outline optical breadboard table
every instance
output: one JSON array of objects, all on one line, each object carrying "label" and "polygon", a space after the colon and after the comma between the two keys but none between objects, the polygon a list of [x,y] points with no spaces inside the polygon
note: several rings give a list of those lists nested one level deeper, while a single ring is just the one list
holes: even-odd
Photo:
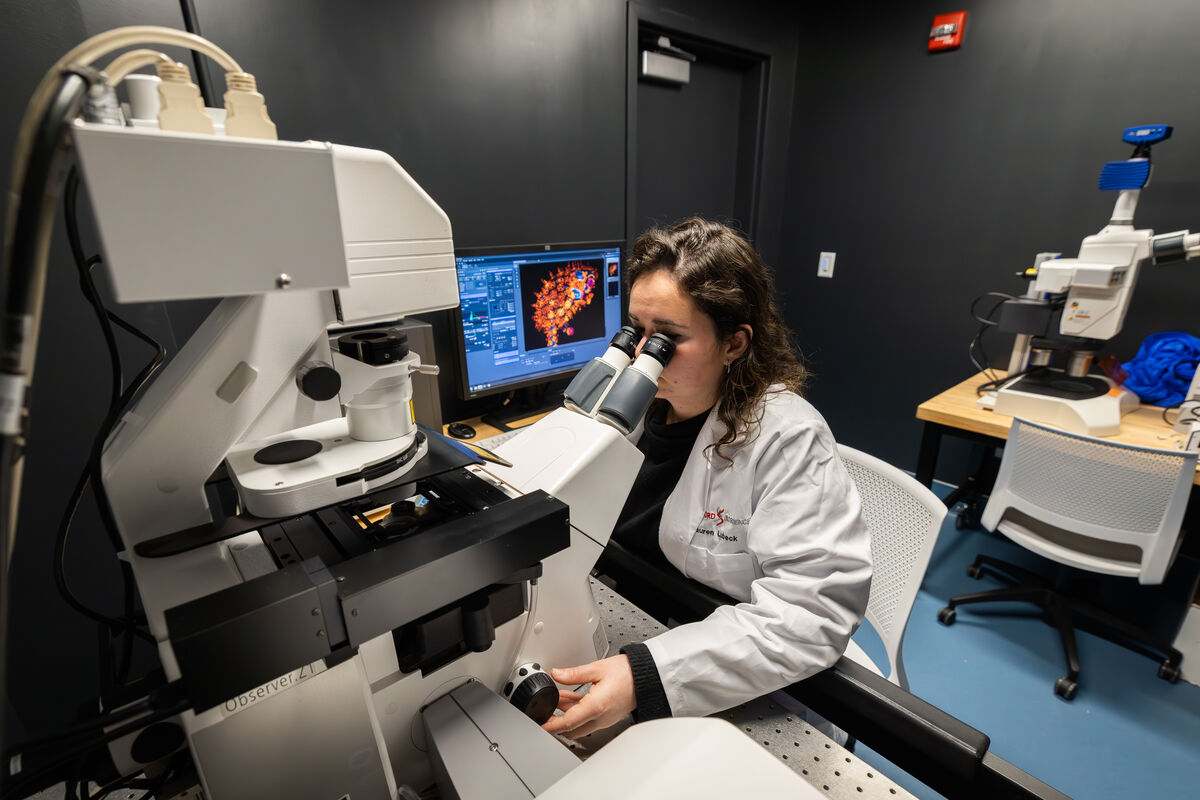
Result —
[{"label": "optical breadboard table", "polygon": [[[879,773],[876,769],[801,720],[795,714],[768,698],[761,698],[713,716],[729,721],[829,798],[879,798],[889,800],[904,798],[915,800],[911,794]],[[591,585],[610,644],[609,653],[614,654],[627,644],[641,642],[667,629],[602,583],[593,579]],[[597,750],[632,723],[626,721],[573,742],[563,739],[582,758]]]}]

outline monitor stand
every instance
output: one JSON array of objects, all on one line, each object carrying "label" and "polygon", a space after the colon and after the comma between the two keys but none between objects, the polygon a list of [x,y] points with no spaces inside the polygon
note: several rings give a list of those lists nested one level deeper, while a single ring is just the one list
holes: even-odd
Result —
[{"label": "monitor stand", "polygon": [[546,413],[562,406],[563,385],[562,381],[514,390],[506,402],[481,417],[481,421],[502,431],[514,430],[509,422]]}]

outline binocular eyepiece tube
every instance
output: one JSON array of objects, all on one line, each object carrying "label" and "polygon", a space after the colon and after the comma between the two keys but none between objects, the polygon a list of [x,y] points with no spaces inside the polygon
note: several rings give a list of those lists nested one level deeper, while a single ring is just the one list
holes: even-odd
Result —
[{"label": "binocular eyepiece tube", "polygon": [[635,330],[629,326],[624,326],[614,336],[607,350],[603,355],[588,362],[572,380],[564,392],[564,405],[569,408],[590,417],[611,386],[615,377],[631,363],[635,353],[638,340]]},{"label": "binocular eyepiece tube", "polygon": [[656,394],[658,378],[674,354],[675,344],[666,336],[656,333],[643,345],[641,353],[632,364],[618,375],[602,399],[596,412],[597,419],[610,425],[627,435],[643,417]]}]

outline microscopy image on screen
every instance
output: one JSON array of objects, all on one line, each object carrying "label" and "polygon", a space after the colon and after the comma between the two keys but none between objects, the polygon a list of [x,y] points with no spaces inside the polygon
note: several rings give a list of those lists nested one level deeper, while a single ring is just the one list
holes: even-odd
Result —
[{"label": "microscopy image on screen", "polygon": [[521,266],[521,296],[526,351],[604,337],[603,297],[596,290],[602,271],[606,268],[603,259],[572,259],[561,261],[526,264]]}]

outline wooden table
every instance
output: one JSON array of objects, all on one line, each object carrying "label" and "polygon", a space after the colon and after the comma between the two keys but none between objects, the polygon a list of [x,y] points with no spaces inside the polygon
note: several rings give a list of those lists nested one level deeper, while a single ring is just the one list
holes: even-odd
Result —
[{"label": "wooden table", "polygon": [[[470,426],[476,430],[475,436],[461,441],[476,442],[501,434],[501,430],[483,421],[481,416],[459,421]],[[508,423],[511,429],[523,428],[536,422],[548,413],[544,411],[533,414],[529,417],[514,420]],[[450,424],[445,424],[442,432],[449,437],[448,428]]]},{"label": "wooden table", "polygon": [[[917,479],[927,486],[931,485],[943,434],[948,433],[965,438],[1001,445],[1007,438],[1013,417],[976,407],[977,395],[975,387],[989,380],[988,374],[979,373],[920,404],[917,409],[916,417],[924,421],[924,425],[916,475]],[[1172,450],[1185,439],[1162,419],[1162,408],[1155,406],[1141,406],[1122,418],[1120,431],[1116,436],[1104,438],[1117,442]],[[1192,484],[1200,486],[1200,468]],[[995,370],[997,377],[1004,377],[1005,371]]]}]

